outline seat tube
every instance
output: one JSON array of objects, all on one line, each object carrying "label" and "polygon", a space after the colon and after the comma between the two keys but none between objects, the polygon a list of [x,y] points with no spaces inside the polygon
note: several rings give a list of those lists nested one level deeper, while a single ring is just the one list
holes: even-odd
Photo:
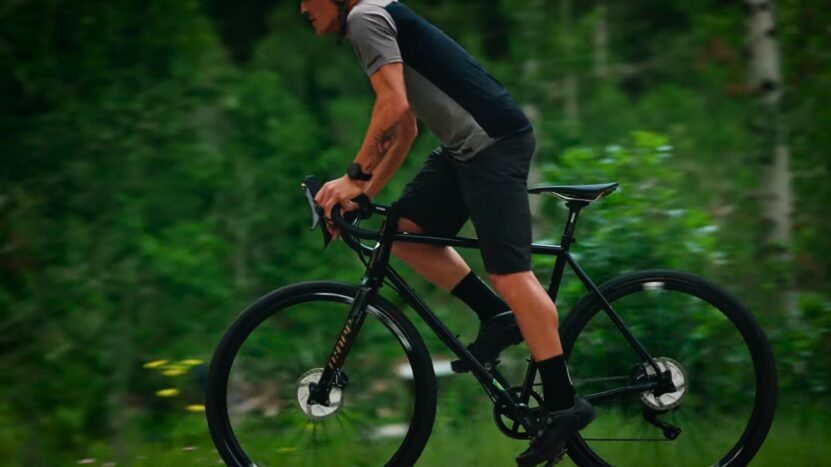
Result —
[{"label": "seat tube", "polygon": [[[580,210],[589,203],[575,200],[565,203],[569,210],[568,218],[561,241],[562,251],[557,255],[557,259],[554,266],[549,287],[547,292],[553,303],[555,304],[567,260],[567,255],[571,245],[576,242],[574,235],[576,224]],[[531,390],[537,372],[536,362],[531,358],[524,377],[524,382],[522,387],[521,400],[527,400]]]},{"label": "seat tube", "polygon": [[561,240],[561,245],[563,252],[559,254],[555,263],[550,282],[548,292],[552,302],[556,302],[556,300],[564,271],[567,262],[566,257],[571,245],[577,241],[574,235],[576,224],[580,210],[589,203],[578,201],[570,201],[565,204],[569,209],[569,213],[568,217]]}]

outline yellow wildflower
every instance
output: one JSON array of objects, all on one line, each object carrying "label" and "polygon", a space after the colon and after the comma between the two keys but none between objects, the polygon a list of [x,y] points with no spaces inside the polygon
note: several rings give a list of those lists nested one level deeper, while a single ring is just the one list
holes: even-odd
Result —
[{"label": "yellow wildflower", "polygon": [[159,397],[173,397],[179,394],[179,390],[175,388],[167,388],[165,389],[157,390],[155,394]]},{"label": "yellow wildflower", "polygon": [[168,363],[168,361],[166,360],[156,360],[145,363],[143,366],[144,368],[151,369],[160,367]]},{"label": "yellow wildflower", "polygon": [[195,366],[199,365],[203,363],[203,361],[199,359],[185,359],[179,362],[179,363],[186,366]]},{"label": "yellow wildflower", "polygon": [[205,406],[200,404],[193,404],[185,406],[185,410],[186,410],[190,412],[204,412],[205,410]]},{"label": "yellow wildflower", "polygon": [[184,369],[180,368],[170,368],[163,371],[162,372],[163,376],[175,377],[183,375],[187,373],[188,372]]}]

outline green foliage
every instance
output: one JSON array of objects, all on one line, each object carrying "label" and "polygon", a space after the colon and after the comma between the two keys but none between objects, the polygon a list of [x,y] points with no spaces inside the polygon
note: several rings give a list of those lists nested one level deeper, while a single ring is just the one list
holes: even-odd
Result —
[{"label": "green foliage", "polygon": [[[684,176],[673,159],[673,148],[667,138],[655,133],[636,130],[625,144],[600,147],[574,147],[565,151],[557,164],[546,164],[541,167],[544,178],[567,184],[618,182],[620,186],[615,192],[584,209],[581,214],[576,235],[578,242],[572,249],[573,255],[597,282],[623,272],[652,268],[685,269],[708,277],[710,265],[723,260],[724,253],[717,248],[716,234],[720,228],[708,213],[696,208],[683,197],[681,182]],[[567,210],[562,201],[552,198],[545,207],[546,218],[563,219]],[[564,291],[564,301],[572,303],[584,292],[580,283],[573,282]],[[553,266],[554,256],[535,260],[535,267],[541,272]],[[560,240],[554,236],[550,241],[556,243]]]},{"label": "green foliage", "polygon": [[[225,326],[252,299],[281,285],[307,279],[358,280],[362,271],[351,253],[337,242],[323,252],[319,232],[308,232],[309,218],[298,184],[304,175],[338,176],[360,145],[372,105],[372,92],[348,45],[336,47],[331,39],[313,38],[294,4],[274,6],[266,20],[267,32],[241,63],[231,63],[227,46],[241,38],[219,36],[226,18],[209,16],[205,2],[8,2],[0,11],[0,266],[0,456],[11,465],[45,465],[87,457],[179,466],[208,450],[202,418],[154,395],[165,378],[141,367],[150,359],[208,359]],[[559,1],[410,1],[412,5],[476,55],[537,120],[539,178],[552,183],[621,182],[620,190],[583,211],[574,252],[596,282],[624,271],[649,267],[674,267],[718,278],[750,304],[775,343],[786,395],[809,391],[811,403],[828,404],[828,298],[831,294],[830,225],[826,209],[831,141],[825,128],[831,101],[827,35],[819,6],[804,0],[777,2],[788,92],[783,117],[788,123],[797,195],[794,264],[759,264],[759,251],[763,230],[755,198],[759,177],[751,123],[754,111],[744,78],[742,12],[739,3],[654,1],[641,4]],[[405,275],[449,324],[467,335],[475,326],[457,302],[406,271]],[[402,170],[379,197],[392,202],[437,140],[424,130]],[[768,306],[780,287],[777,268],[793,268],[800,290],[795,316]],[[564,215],[560,202],[542,205],[544,236],[554,243]],[[199,404],[203,366],[175,381],[188,403]],[[606,18],[608,75],[596,74],[596,26]],[[472,385],[450,392],[454,414],[467,414],[478,389]],[[572,280],[561,295],[569,304],[583,292]],[[535,257],[535,267],[544,277],[552,262]],[[199,452],[181,451],[180,439],[199,444]],[[464,256],[481,272],[479,257],[467,251]],[[430,336],[431,351],[447,352]],[[137,445],[149,458],[132,459]]]},{"label": "green foliage", "polygon": [[828,298],[831,294],[831,238],[828,234],[831,223],[828,214],[827,202],[831,197],[831,186],[826,182],[831,174],[831,156],[828,149],[831,139],[827,127],[831,117],[831,70],[827,53],[831,40],[827,34],[818,33],[824,26],[818,14],[818,4],[803,0],[786,0],[777,4],[781,17],[782,43],[788,54],[783,64],[788,85],[785,100],[784,110],[789,127],[788,140],[792,157],[794,187],[798,201],[794,215],[794,234],[796,238],[795,258],[796,266],[795,271],[800,289],[822,291]]},{"label": "green foliage", "polygon": [[797,403],[801,406],[809,406],[826,399],[830,388],[831,363],[826,355],[831,341],[831,300],[817,293],[803,293],[796,297],[798,303],[797,314],[786,318],[793,324],[772,331],[774,345],[782,386],[786,388],[793,388],[801,393]]}]

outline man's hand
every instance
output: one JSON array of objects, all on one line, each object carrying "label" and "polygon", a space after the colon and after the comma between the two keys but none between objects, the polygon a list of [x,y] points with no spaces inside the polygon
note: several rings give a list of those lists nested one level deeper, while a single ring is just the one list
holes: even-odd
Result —
[{"label": "man's hand", "polygon": [[324,210],[324,218],[326,222],[326,227],[335,240],[337,237],[337,230],[332,222],[331,211],[334,206],[340,205],[342,212],[348,212],[359,208],[358,204],[350,201],[364,192],[360,184],[344,176],[328,182],[318,191],[314,201]]}]

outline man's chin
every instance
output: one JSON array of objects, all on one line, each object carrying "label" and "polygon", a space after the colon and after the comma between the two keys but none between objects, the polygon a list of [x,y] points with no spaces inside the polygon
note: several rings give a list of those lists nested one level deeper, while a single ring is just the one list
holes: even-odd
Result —
[{"label": "man's chin", "polygon": [[315,34],[319,36],[327,36],[335,34],[337,34],[339,28],[337,27],[331,27],[318,28],[317,25],[314,25]]}]

